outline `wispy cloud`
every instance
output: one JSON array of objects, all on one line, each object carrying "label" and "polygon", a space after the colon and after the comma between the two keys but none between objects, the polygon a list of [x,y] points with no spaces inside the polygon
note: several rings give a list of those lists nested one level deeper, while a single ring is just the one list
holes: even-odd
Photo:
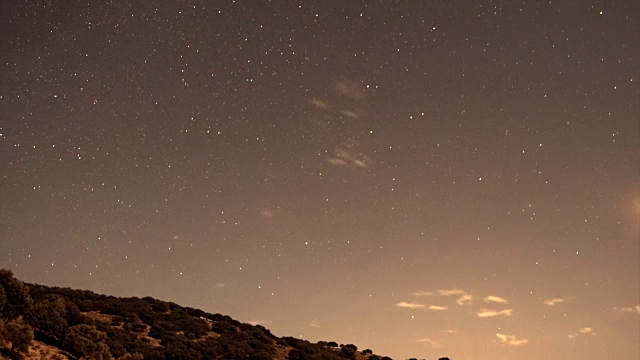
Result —
[{"label": "wispy cloud", "polygon": [[353,141],[349,142],[342,143],[342,147],[337,148],[334,152],[334,155],[328,158],[327,161],[331,164],[337,166],[345,166],[363,168],[367,168],[369,164],[369,157],[361,153],[354,152],[354,149],[357,145],[357,143]]},{"label": "wispy cloud", "polygon": [[421,338],[423,339],[418,339],[417,342],[430,344],[431,346],[435,348],[439,348],[443,347],[442,345],[435,341],[429,338]]},{"label": "wispy cloud", "polygon": [[468,294],[463,294],[465,295],[460,296],[456,301],[457,304],[461,306],[473,304],[473,298],[472,296]]},{"label": "wispy cloud", "polygon": [[481,309],[476,315],[480,318],[484,318],[500,316],[511,316],[513,311],[512,309],[507,309],[499,311],[492,309]]},{"label": "wispy cloud", "polygon": [[458,333],[459,331],[455,329],[445,329],[447,330],[442,330],[442,332],[450,334]]},{"label": "wispy cloud", "polygon": [[448,309],[448,307],[444,306],[434,305],[430,305],[429,308],[429,310],[436,311],[444,311]]},{"label": "wispy cloud", "polygon": [[267,320],[251,320],[253,321],[249,321],[248,323],[254,326],[259,325],[267,325],[271,323],[271,321]]},{"label": "wispy cloud", "polygon": [[435,295],[448,297],[457,296],[456,303],[461,306],[465,305],[469,305],[473,303],[473,298],[471,295],[460,289],[452,288],[454,289],[438,289],[435,293],[428,291],[424,291],[414,292],[414,295],[419,296],[431,296]]},{"label": "wispy cloud", "polygon": [[462,290],[458,289],[450,289],[446,290],[438,290],[437,293],[442,296],[453,296],[462,295],[466,293]]},{"label": "wispy cloud", "polygon": [[496,337],[504,344],[512,346],[518,346],[523,345],[528,343],[529,341],[528,339],[522,338],[518,339],[517,336],[498,333],[496,333]]},{"label": "wispy cloud", "polygon": [[490,303],[488,302],[495,303],[500,303],[504,304],[509,302],[505,299],[499,296],[489,295],[483,299],[484,301],[485,302]]},{"label": "wispy cloud", "polygon": [[613,310],[623,313],[634,313],[640,315],[640,305],[637,305],[633,307],[614,307]]},{"label": "wispy cloud", "polygon": [[583,327],[576,332],[568,335],[568,338],[572,339],[577,337],[581,335],[589,335],[595,336],[595,332],[594,332],[593,328],[589,327]]},{"label": "wispy cloud", "polygon": [[426,306],[424,304],[416,303],[411,303],[403,301],[396,304],[395,305],[396,307],[412,309],[424,309]]},{"label": "wispy cloud", "polygon": [[311,100],[311,103],[316,106],[323,109],[328,109],[329,107],[329,105],[324,101],[320,99],[315,99]]},{"label": "wispy cloud", "polygon": [[565,300],[561,298],[554,298],[552,299],[548,299],[543,301],[543,304],[549,306],[554,306],[557,304],[559,304],[565,302]]},{"label": "wispy cloud", "polygon": [[336,91],[341,95],[351,98],[355,100],[362,100],[364,97],[364,89],[363,85],[352,81],[336,81]]},{"label": "wispy cloud", "polygon": [[308,326],[316,328],[320,328],[320,324],[319,321],[315,320],[313,320],[308,323]]}]

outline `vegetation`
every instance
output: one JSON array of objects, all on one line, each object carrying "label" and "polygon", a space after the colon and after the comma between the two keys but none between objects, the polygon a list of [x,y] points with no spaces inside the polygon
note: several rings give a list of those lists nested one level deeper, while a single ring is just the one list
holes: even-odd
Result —
[{"label": "vegetation", "polygon": [[24,283],[15,278],[9,270],[0,269],[0,358],[22,359],[36,340],[59,351],[57,358],[83,359],[154,360],[195,359],[245,359],[268,360],[283,356],[292,360],[334,360],[391,359],[375,355],[368,349],[359,352],[355,344],[339,345],[335,342],[322,342],[315,343],[291,337],[278,338],[264,327],[241,323],[225,315],[207,313],[203,311],[148,297],[142,298],[119,298],[86,291]]}]

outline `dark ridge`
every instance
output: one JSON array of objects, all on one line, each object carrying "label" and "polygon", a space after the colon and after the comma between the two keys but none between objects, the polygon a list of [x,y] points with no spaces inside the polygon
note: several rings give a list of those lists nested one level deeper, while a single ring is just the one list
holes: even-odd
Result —
[{"label": "dark ridge", "polygon": [[370,349],[360,350],[354,345],[322,341],[315,343],[292,337],[278,337],[262,326],[243,323],[221,314],[213,314],[200,310],[148,297],[140,298],[135,297],[123,298],[98,294],[90,291],[25,283],[15,278],[10,270],[0,269],[0,358],[21,359],[93,359],[152,360],[197,359],[314,360],[391,360],[390,358],[376,355]]}]

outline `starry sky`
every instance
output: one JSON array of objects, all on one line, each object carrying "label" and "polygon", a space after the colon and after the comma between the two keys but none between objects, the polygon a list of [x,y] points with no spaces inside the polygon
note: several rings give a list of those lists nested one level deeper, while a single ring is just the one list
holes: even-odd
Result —
[{"label": "starry sky", "polygon": [[12,270],[22,281],[85,289],[118,296],[151,296],[268,327],[278,335],[350,343],[396,358],[509,359],[637,359],[640,354],[640,248],[639,99],[640,27],[638,6],[631,1],[253,1],[32,1],[15,0],[1,2],[1,211],[0,266]]}]

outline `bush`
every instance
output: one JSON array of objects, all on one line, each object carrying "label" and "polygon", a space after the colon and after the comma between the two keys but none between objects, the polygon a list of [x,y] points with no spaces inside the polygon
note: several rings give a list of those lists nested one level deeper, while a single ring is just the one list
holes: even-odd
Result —
[{"label": "bush", "polygon": [[95,326],[83,324],[79,324],[70,328],[68,333],[63,343],[63,348],[76,356],[98,360],[102,360],[111,359],[111,355],[108,347],[106,343],[107,338],[106,334],[98,330]]},{"label": "bush", "polygon": [[30,326],[19,320],[13,320],[5,324],[0,321],[0,339],[11,342],[11,349],[9,350],[25,353],[27,353],[34,339],[33,331]]},{"label": "bush", "polygon": [[355,358],[355,356],[357,352],[357,348],[354,347],[356,346],[350,345],[352,346],[346,345],[342,347],[340,351],[340,355],[345,358],[349,358],[350,359]]},{"label": "bush", "polygon": [[66,305],[64,299],[56,295],[52,295],[43,301],[39,301],[34,304],[26,314],[26,320],[38,333],[50,338],[56,339],[60,339],[64,338],[66,332],[67,326],[66,318],[67,314]]},{"label": "bush", "polygon": [[27,285],[13,277],[13,274],[10,270],[0,269],[0,286],[4,295],[4,303],[2,307],[2,312],[0,313],[0,317],[10,320],[16,319],[23,314],[29,309],[33,302],[29,292],[29,288]]}]

